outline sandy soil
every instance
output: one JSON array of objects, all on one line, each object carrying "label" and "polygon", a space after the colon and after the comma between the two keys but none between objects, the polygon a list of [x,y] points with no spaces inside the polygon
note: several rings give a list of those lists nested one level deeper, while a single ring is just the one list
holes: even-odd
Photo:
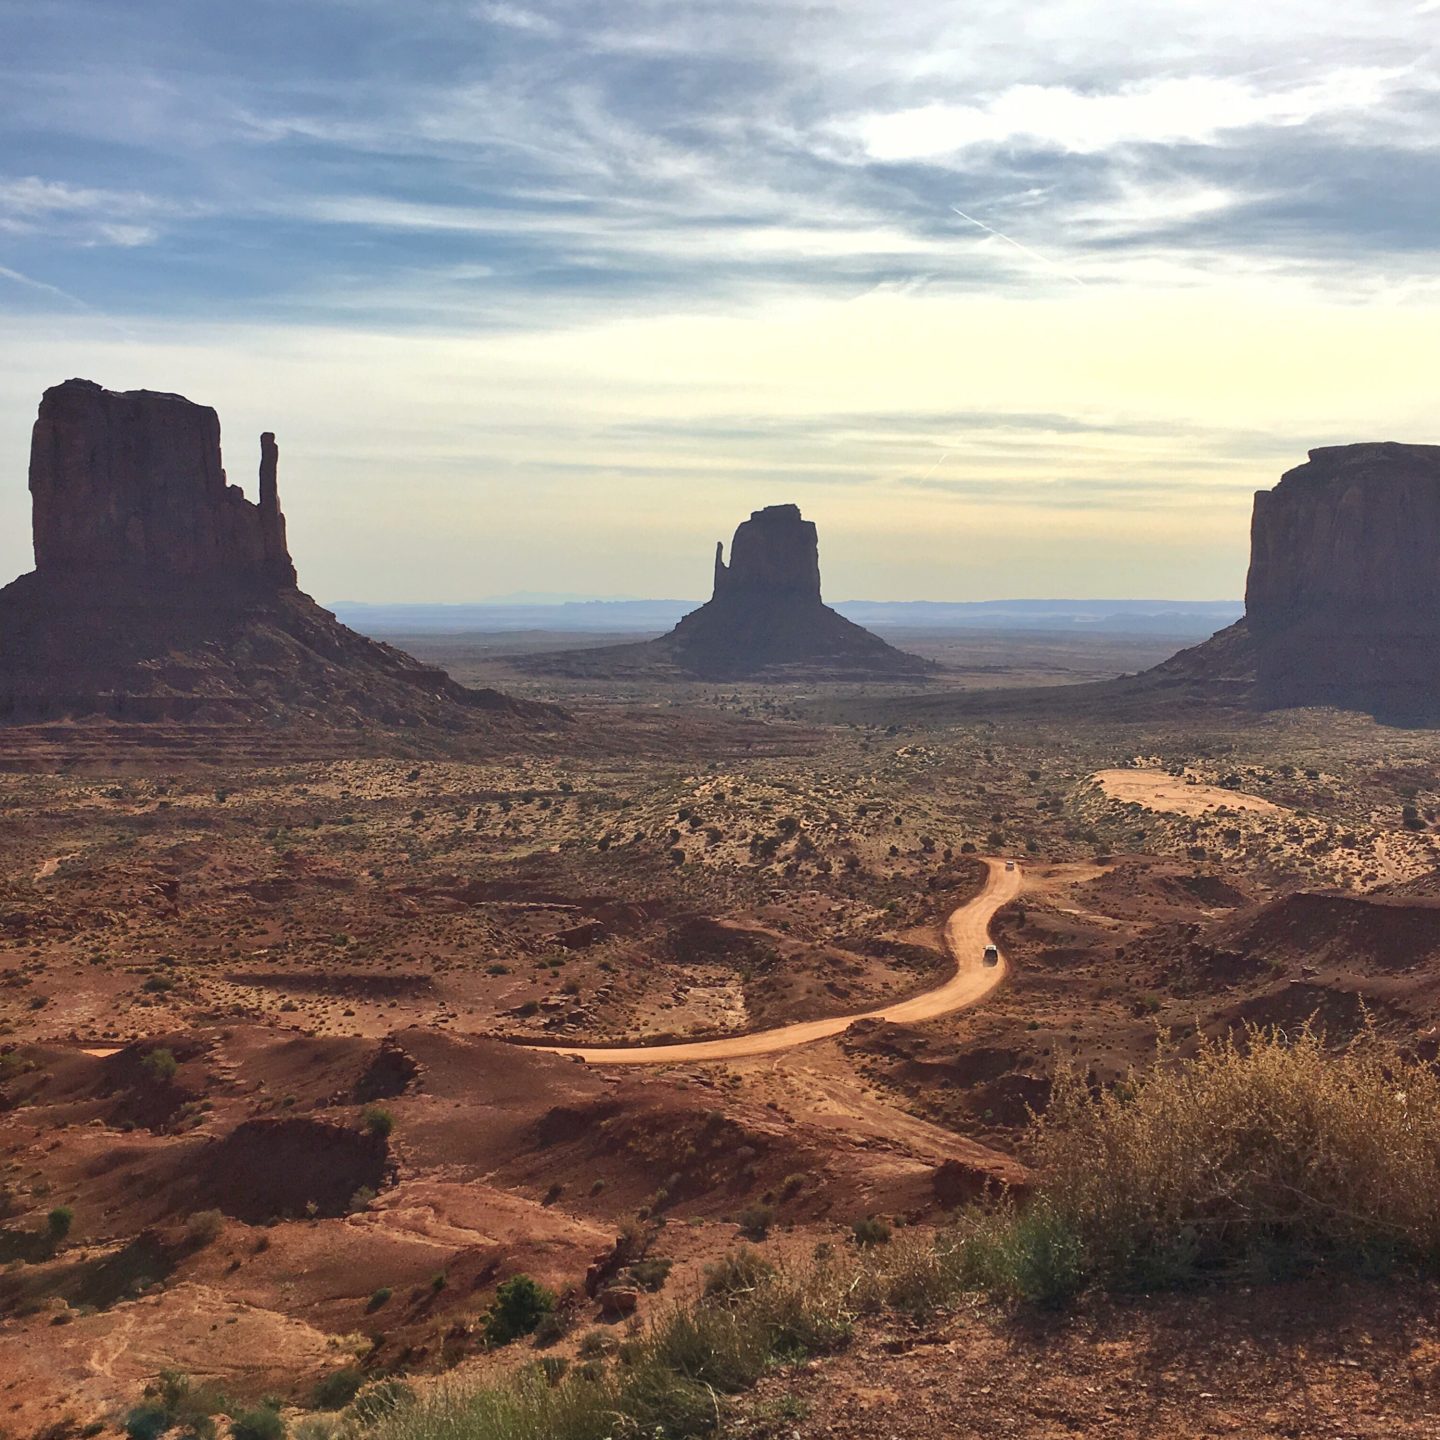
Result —
[{"label": "sandy soil", "polygon": [[1176,776],[1160,771],[1137,769],[1110,769],[1097,772],[1091,777],[1110,797],[1123,803],[1137,803],[1152,811],[1195,817],[1222,808],[1239,811],[1277,815],[1285,813],[1285,808],[1261,797],[1201,783],[1187,776]]}]

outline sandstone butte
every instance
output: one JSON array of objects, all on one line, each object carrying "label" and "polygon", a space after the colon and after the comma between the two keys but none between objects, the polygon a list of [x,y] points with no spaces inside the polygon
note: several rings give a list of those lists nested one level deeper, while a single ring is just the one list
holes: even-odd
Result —
[{"label": "sandstone butte", "polygon": [[278,492],[278,448],[273,434],[262,435],[257,503],[226,480],[216,411],[171,393],[109,391],[88,380],[73,379],[45,391],[34,427],[30,463],[35,569],[0,590],[0,722],[15,724],[95,718],[132,723],[271,724],[311,726],[334,733],[374,726],[455,732],[484,728],[544,727],[564,722],[563,711],[487,691],[471,691],[401,652],[350,631],[299,589]]},{"label": "sandstone butte", "polygon": [[716,545],[712,599],[684,617],[669,634],[649,642],[527,658],[523,667],[535,672],[598,676],[644,674],[689,676],[709,680],[816,678],[922,680],[937,672],[934,663],[899,650],[825,605],[822,601],[816,525],[804,519],[797,505],[785,504],[758,509],[736,529],[727,566],[722,542]]}]

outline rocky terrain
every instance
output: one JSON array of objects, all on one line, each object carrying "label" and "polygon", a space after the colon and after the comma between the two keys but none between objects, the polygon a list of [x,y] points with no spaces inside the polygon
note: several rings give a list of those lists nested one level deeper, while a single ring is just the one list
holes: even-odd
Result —
[{"label": "rocky terrain", "polygon": [[[36,568],[0,591],[0,720],[10,727],[76,721],[220,727],[284,727],[292,744],[298,731],[332,751],[366,729],[458,735],[552,729],[565,718],[557,708],[464,689],[442,673],[344,627],[299,590],[287,545],[277,483],[278,450],[273,435],[262,436],[258,504],[226,481],[216,411],[173,395],[146,392],[114,393],[82,379],[46,391],[34,429],[30,469]],[[10,734],[6,745],[22,747],[26,737]]]},{"label": "rocky terrain", "polygon": [[512,663],[527,673],[611,678],[683,676],[713,681],[814,677],[924,680],[936,670],[933,663],[899,650],[822,604],[816,527],[793,505],[776,505],[754,512],[735,532],[728,566],[723,557],[723,543],[717,543],[712,599],[683,618],[668,635],[641,644],[547,653]]},{"label": "rocky terrain", "polygon": [[[1386,1279],[1216,1274],[1187,1294],[1085,1292],[1061,1312],[972,1285],[959,1301],[924,1302],[924,1266],[1001,1192],[1043,1205],[1044,1160],[1030,1116],[1055,1113],[1068,1076],[1118,1095],[1252,1025],[1321,1029],[1327,1055],[1372,1035],[1423,1067],[1440,1057],[1440,746],[1433,731],[1350,710],[1258,705],[1257,632],[1286,635],[1322,562],[1324,523],[1265,522],[1249,621],[1153,675],[1055,691],[1070,659],[1057,638],[1025,657],[993,648],[936,699],[901,671],[850,669],[785,647],[822,630],[856,663],[883,642],[822,621],[814,526],[765,510],[741,528],[712,600],[625,670],[526,674],[526,700],[479,702],[444,675],[342,629],[295,587],[268,439],[257,506],[224,483],[213,413],[173,397],[115,397],[74,381],[43,410],[35,460],[37,571],[4,592],[6,674],[90,700],[58,710],[0,765],[0,1426],[12,1440],[112,1435],[188,1376],[235,1417],[258,1405],[301,1440],[352,1440],[383,1396],[430,1400],[518,1377],[532,1397],[623,1375],[639,1347],[727,1274],[747,1294],[766,1267],[891,1266],[890,1298],[864,1300],[845,1339],[788,1350],[734,1394],[710,1391],[687,1436],[919,1436],[953,1424],[1035,1440],[1078,1434],[1424,1435],[1440,1389],[1432,1280],[1402,1267]],[[501,1338],[492,1323],[504,1295],[523,1280],[548,1296],[544,1324]],[[700,673],[731,642],[746,615],[768,660],[756,679]],[[367,752],[287,751],[280,740],[311,722],[369,736]],[[959,689],[990,676],[1034,681],[1000,700]],[[984,982],[965,1003],[928,1003],[977,972]],[[84,607],[87,575],[107,604]]]}]

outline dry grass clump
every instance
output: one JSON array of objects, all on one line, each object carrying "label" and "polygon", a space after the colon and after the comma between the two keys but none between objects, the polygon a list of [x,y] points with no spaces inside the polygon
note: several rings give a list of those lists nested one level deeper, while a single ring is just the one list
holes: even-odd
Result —
[{"label": "dry grass clump", "polygon": [[1113,1284],[1166,1284],[1239,1268],[1266,1275],[1331,1263],[1368,1268],[1404,1262],[1432,1265],[1440,1255],[1440,1079],[1431,1065],[1410,1060],[1368,1028],[1338,1054],[1327,1051],[1322,1036],[1308,1027],[1292,1038],[1275,1029],[1251,1028],[1237,1039],[1206,1043],[1194,1059],[1181,1065],[1162,1052],[1153,1068],[1113,1091],[1092,1095],[1074,1075],[1061,1080],[1047,1115],[1034,1126],[1036,1160],[1045,1178],[1033,1225],[1068,1233],[1086,1277]]},{"label": "dry grass clump", "polygon": [[727,1397],[752,1387],[771,1366],[838,1348],[848,1340],[853,1319],[848,1268],[824,1264],[794,1274],[742,1265],[752,1280],[744,1289],[716,1292],[698,1304],[668,1309],[642,1337],[622,1342],[613,1364],[596,1355],[555,1381],[532,1367],[513,1382],[479,1390],[447,1393],[390,1417],[375,1433],[384,1440],[609,1440],[623,1434],[679,1440],[708,1435],[719,1427]]}]

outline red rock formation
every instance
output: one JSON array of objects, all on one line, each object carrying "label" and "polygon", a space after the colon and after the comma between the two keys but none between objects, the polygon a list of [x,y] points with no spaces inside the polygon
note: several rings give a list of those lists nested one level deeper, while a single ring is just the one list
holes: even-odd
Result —
[{"label": "red rock formation", "polygon": [[716,546],[713,595],[709,602],[684,617],[668,635],[647,643],[525,657],[517,666],[531,672],[577,676],[689,676],[717,680],[766,677],[923,678],[937,670],[933,663],[898,650],[822,604],[816,528],[795,505],[778,505],[756,511],[736,530],[727,567],[722,542]]},{"label": "red rock formation", "polygon": [[274,436],[263,436],[260,504],[249,502],[239,488],[228,485],[220,460],[220,424],[215,411],[177,396],[146,391],[115,393],[89,381],[74,379],[45,391],[33,432],[30,471],[37,574],[50,581],[112,586],[161,588],[175,584],[244,593],[295,587],[296,575],[285,546],[283,517],[279,509]]},{"label": "red rock formation", "polygon": [[0,591],[0,722],[27,722],[99,716],[131,722],[265,723],[316,727],[330,735],[372,726],[462,733],[477,727],[538,728],[564,720],[557,708],[464,688],[439,671],[348,629],[298,589],[278,496],[278,451],[273,434],[262,435],[258,504],[225,481],[216,412],[175,395],[142,391],[116,394],[85,380],[70,380],[45,392],[33,433],[30,472],[37,568]]},{"label": "red rock formation", "polygon": [[1254,649],[1259,699],[1270,705],[1327,704],[1399,713],[1419,713],[1440,706],[1440,446],[1369,443],[1312,450],[1308,462],[1286,473],[1274,489],[1256,494],[1244,623]]},{"label": "red rock formation", "polygon": [[727,568],[723,559],[723,543],[717,542],[716,571],[713,598],[746,598],[771,604],[821,601],[817,530],[813,522],[804,521],[797,505],[778,505],[757,511],[737,528],[731,546],[731,562]]},{"label": "red rock formation", "polygon": [[681,669],[706,678],[735,678],[790,669],[851,675],[922,676],[936,667],[899,650],[822,604],[817,531],[795,505],[777,505],[757,511],[734,532],[729,566],[724,563],[722,546],[717,545],[714,591],[710,602],[683,618],[670,634],[653,644]]}]

